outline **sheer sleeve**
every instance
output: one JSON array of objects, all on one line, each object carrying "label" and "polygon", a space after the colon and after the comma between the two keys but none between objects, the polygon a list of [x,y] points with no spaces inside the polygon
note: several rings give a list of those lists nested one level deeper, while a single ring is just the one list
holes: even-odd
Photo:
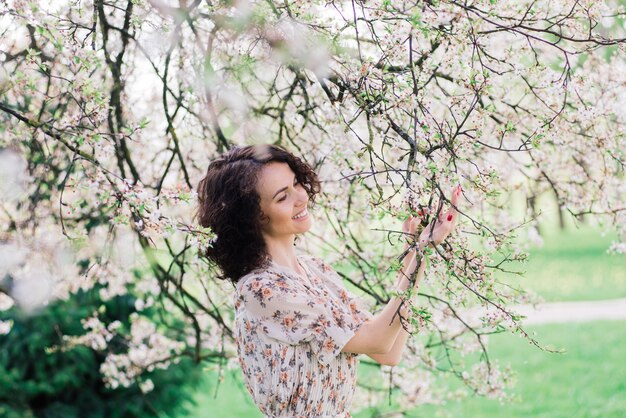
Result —
[{"label": "sheer sleeve", "polygon": [[365,321],[363,316],[355,315],[349,303],[345,304],[328,292],[312,292],[291,276],[269,272],[265,272],[248,277],[239,290],[248,315],[259,324],[259,332],[284,344],[293,345],[308,343],[320,362],[327,365],[332,361]]}]

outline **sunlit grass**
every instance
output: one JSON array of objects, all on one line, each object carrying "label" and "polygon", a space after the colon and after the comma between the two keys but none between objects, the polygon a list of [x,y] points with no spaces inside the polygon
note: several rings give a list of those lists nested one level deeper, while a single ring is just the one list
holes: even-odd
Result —
[{"label": "sunlit grass", "polygon": [[[529,248],[529,261],[525,263],[509,264],[506,269],[524,272],[521,276],[506,274],[497,275],[503,282],[535,292],[547,301],[576,301],[609,299],[626,297],[626,256],[606,253],[612,242],[618,239],[613,227],[607,228],[608,232],[583,220],[576,220],[568,211],[563,211],[564,230],[560,227],[558,213],[554,199],[551,194],[542,194],[537,201],[537,206],[541,211],[539,229],[544,242],[542,246]],[[524,219],[525,205],[523,196],[518,193],[510,197],[511,206],[518,219]],[[523,243],[528,239],[520,233],[518,242]]]},{"label": "sunlit grass", "polygon": [[526,272],[522,277],[510,275],[502,276],[505,282],[533,290],[548,301],[599,300],[626,297],[626,256],[608,254],[607,250],[614,237],[604,236],[597,230],[588,227],[575,230],[571,229],[558,233],[545,234],[544,246],[530,249],[530,262],[517,268]]}]

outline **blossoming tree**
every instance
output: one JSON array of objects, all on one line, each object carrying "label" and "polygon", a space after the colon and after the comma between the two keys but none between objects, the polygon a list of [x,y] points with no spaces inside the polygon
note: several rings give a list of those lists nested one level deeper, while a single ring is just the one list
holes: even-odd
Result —
[{"label": "blossoming tree", "polygon": [[[404,326],[427,338],[411,338],[402,364],[394,369],[391,380],[403,408],[440,398],[443,392],[429,383],[437,373],[453,373],[474,393],[503,398],[510,373],[488,357],[488,334],[505,331],[520,333],[538,347],[511,306],[530,299],[522,289],[511,288],[497,279],[510,263],[525,260],[526,239],[514,239],[534,227],[541,211],[534,204],[536,196],[549,191],[563,210],[613,227],[626,239],[625,166],[626,79],[624,2],[500,0],[452,1],[235,1],[165,0],[57,1],[46,4],[16,0],[0,5],[0,125],[1,225],[0,308],[34,309],[44,301],[95,288],[103,301],[128,294],[134,298],[130,329],[102,321],[99,311],[84,319],[85,334],[62,339],[63,350],[82,343],[108,355],[101,371],[109,386],[141,384],[150,389],[142,374],[156,367],[172,367],[180,356],[237,367],[232,331],[232,286],[214,279],[217,271],[199,255],[215,236],[194,222],[195,187],[211,159],[234,145],[273,142],[287,147],[316,167],[324,184],[314,227],[298,244],[334,263],[345,278],[375,309],[390,298],[391,283],[405,240],[400,226],[409,211],[423,214],[423,226],[449,206],[448,193],[457,182],[463,186],[458,229],[445,243],[430,251],[427,275]],[[527,197],[527,211],[512,212],[510,196],[514,191]],[[376,403],[388,392],[360,388],[357,395]],[[481,362],[466,365],[458,355],[481,352]],[[126,342],[126,350],[111,350],[108,343],[116,336]],[[480,307],[479,319],[463,316],[470,307]],[[624,253],[625,242],[614,242],[613,250]],[[11,321],[0,323],[3,334],[11,331]]]}]

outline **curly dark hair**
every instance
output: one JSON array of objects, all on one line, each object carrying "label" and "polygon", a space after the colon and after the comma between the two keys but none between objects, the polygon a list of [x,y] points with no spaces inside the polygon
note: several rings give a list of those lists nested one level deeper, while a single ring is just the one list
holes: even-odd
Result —
[{"label": "curly dark hair", "polygon": [[297,180],[307,192],[311,206],[320,190],[320,185],[317,175],[309,165],[283,148],[275,145],[267,145],[237,146],[210,163],[205,176],[198,185],[198,193],[199,205],[197,215],[199,223],[204,227],[210,227],[217,237],[204,254],[224,272],[219,278],[231,280],[234,284],[243,276],[257,268],[266,267],[269,262],[266,245],[261,232],[261,223],[264,217],[260,207],[260,197],[256,190],[258,175],[263,166],[271,162],[286,162],[295,174]]}]

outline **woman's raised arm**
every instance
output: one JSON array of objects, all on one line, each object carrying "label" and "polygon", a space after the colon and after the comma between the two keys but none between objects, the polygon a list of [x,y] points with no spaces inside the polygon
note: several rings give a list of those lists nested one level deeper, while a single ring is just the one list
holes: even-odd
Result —
[{"label": "woman's raised arm", "polygon": [[[360,327],[355,334],[342,349],[343,352],[357,353],[370,355],[385,354],[391,350],[402,327],[399,316],[396,313],[402,302],[400,298],[393,296],[382,311],[376,315],[369,321]],[[410,250],[405,257],[403,261],[403,266],[398,275],[398,281],[395,288],[400,292],[407,290],[409,283],[408,277],[412,275],[417,266],[416,254],[415,250]],[[418,271],[415,283],[416,288],[423,276],[425,263],[422,262]],[[400,314],[407,315],[403,307]]]},{"label": "woman's raised arm", "polygon": [[[342,351],[369,355],[376,360],[385,364],[396,365],[404,348],[396,346],[396,341],[402,329],[400,318],[396,313],[402,302],[399,297],[392,297],[380,313],[361,327],[342,349]],[[458,214],[456,209],[459,196],[462,190],[458,185],[452,193],[450,209],[445,214],[439,214],[436,218],[420,235],[418,239],[418,245],[420,249],[432,244],[438,245],[449,235],[455,226]],[[398,275],[398,280],[396,284],[396,290],[403,293],[409,286],[409,279],[417,267],[417,257],[416,252],[413,248],[404,256],[402,268]],[[414,235],[420,222],[418,218],[411,217],[403,223],[403,233]],[[417,288],[424,274],[425,260],[421,261],[413,288]],[[399,353],[392,359],[387,359],[381,356],[392,351]],[[404,316],[406,312],[403,307],[399,312]],[[403,336],[402,342],[403,347],[407,337]]]}]

